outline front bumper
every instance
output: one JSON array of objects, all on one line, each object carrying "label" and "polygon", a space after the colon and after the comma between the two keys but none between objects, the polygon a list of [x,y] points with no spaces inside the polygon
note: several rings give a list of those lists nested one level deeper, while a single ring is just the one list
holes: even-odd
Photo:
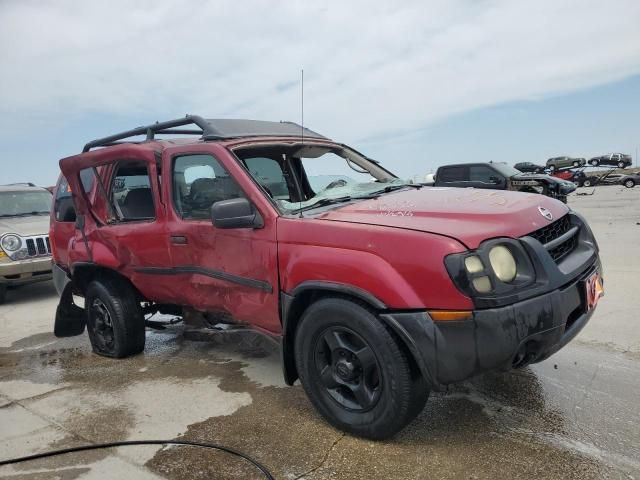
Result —
[{"label": "front bumper", "polygon": [[587,311],[586,291],[584,285],[585,280],[596,271],[601,272],[601,265],[597,262],[568,284],[551,292],[504,307],[475,310],[472,319],[463,321],[434,322],[427,312],[399,313],[387,313],[380,315],[403,339],[413,354],[423,374],[434,388],[463,380],[485,371],[498,369],[505,370],[544,360],[564,346],[579,333],[593,315],[594,310]]},{"label": "front bumper", "polygon": [[14,261],[4,259],[0,264],[0,284],[8,286],[17,286],[40,281],[50,280],[52,277],[52,260],[50,256]]}]

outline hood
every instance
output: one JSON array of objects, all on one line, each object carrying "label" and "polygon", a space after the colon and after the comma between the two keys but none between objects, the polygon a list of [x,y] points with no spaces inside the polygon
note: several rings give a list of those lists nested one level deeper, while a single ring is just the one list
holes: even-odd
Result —
[{"label": "hood", "polygon": [[554,222],[570,210],[563,203],[542,195],[516,192],[478,189],[470,188],[424,187],[420,189],[404,190],[383,195],[377,198],[359,201],[324,213],[315,218],[330,221],[337,221],[403,228],[438,234],[454,238],[473,250],[484,240],[497,237],[520,237],[552,223],[539,212],[539,207],[543,207],[552,213]]},{"label": "hood", "polygon": [[44,235],[48,234],[49,228],[49,223],[50,219],[48,215],[33,215],[35,216],[15,217],[4,217],[0,218],[0,236],[1,236],[7,233],[13,233],[22,236]]}]

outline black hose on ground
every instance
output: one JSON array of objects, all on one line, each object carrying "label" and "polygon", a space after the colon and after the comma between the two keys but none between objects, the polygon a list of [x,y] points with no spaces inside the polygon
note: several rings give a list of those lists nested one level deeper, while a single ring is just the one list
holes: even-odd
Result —
[{"label": "black hose on ground", "polygon": [[250,463],[263,474],[266,479],[271,480],[275,480],[273,476],[266,467],[242,452],[220,445],[201,442],[174,440],[135,440],[131,441],[125,441],[86,445],[39,453],[22,457],[0,461],[0,466],[2,466],[19,463],[77,452],[127,446],[144,445],[174,445],[191,446],[212,449],[222,451],[241,458]]}]

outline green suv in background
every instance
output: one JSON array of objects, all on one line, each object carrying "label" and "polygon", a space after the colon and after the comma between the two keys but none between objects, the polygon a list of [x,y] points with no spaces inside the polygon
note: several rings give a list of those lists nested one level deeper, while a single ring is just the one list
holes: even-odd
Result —
[{"label": "green suv in background", "polygon": [[52,198],[51,193],[45,189],[31,184],[15,184],[0,187],[0,304],[6,300],[7,287],[15,287],[40,281],[50,280],[52,276],[51,249],[48,235],[49,225],[49,215]]},{"label": "green suv in background", "polygon": [[559,157],[555,157],[548,159],[546,163],[546,167],[551,170],[557,170],[563,168],[567,168],[584,166],[586,163],[586,158],[577,158],[565,156],[561,156]]}]

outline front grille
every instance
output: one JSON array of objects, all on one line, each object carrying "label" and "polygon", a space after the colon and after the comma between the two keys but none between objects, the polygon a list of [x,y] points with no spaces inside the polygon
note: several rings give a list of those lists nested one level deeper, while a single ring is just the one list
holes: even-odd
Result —
[{"label": "front grille", "polygon": [[[558,220],[527,235],[533,237],[545,246],[568,232],[572,227],[571,221],[569,215],[565,215]],[[556,263],[560,262],[563,258],[574,250],[578,243],[578,236],[577,234],[570,237],[570,238],[548,250],[550,255]]]},{"label": "front grille", "polygon": [[571,227],[571,223],[568,215],[565,215],[558,220],[540,229],[533,232],[528,235],[534,238],[544,245],[552,241],[566,233]]},{"label": "front grille", "polygon": [[35,237],[30,237],[26,239],[27,257],[32,257],[47,256],[51,254],[51,250],[49,238],[48,236],[39,236]]}]

